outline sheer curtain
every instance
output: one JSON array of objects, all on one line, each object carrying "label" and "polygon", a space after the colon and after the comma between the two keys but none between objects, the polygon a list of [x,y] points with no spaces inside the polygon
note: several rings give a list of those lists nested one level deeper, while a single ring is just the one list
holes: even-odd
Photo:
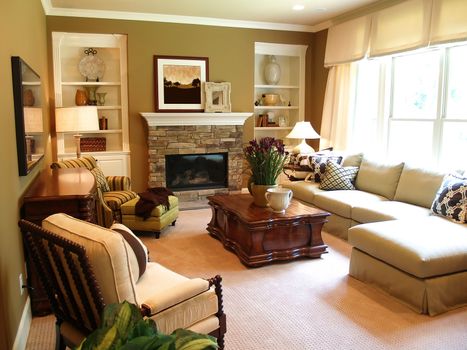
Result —
[{"label": "sheer curtain", "polygon": [[348,141],[349,129],[351,125],[350,120],[350,112],[352,111],[356,84],[356,69],[357,65],[354,63],[348,63],[331,67],[328,76],[324,102],[321,129],[320,149],[332,147],[336,150],[345,150],[348,145]]}]

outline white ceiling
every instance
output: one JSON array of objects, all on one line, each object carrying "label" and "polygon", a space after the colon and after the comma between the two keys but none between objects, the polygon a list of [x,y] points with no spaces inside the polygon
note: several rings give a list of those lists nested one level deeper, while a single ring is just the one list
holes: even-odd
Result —
[{"label": "white ceiling", "polygon": [[[140,20],[170,22],[228,26],[237,27],[257,28],[302,31],[315,31],[328,27],[333,18],[358,9],[364,9],[376,3],[387,2],[382,0],[78,0],[41,0],[47,15]],[[297,4],[305,6],[302,11],[295,11],[291,8]]]}]

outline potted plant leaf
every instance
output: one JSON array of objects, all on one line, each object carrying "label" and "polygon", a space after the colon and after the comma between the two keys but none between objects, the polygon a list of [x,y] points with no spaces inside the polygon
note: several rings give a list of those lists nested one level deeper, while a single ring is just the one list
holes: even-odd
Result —
[{"label": "potted plant leaf", "polygon": [[215,338],[207,335],[197,333],[183,329],[178,329],[169,335],[164,334],[158,331],[156,324],[153,320],[149,318],[143,319],[138,307],[125,301],[119,304],[110,304],[105,307],[102,315],[100,327],[90,334],[83,341],[75,350],[184,350],[212,350],[219,349]]}]

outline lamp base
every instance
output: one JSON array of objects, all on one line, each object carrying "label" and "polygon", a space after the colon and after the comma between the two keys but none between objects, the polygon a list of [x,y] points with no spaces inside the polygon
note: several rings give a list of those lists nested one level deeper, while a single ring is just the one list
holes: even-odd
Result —
[{"label": "lamp base", "polygon": [[311,154],[315,152],[315,151],[312,147],[307,144],[305,139],[302,139],[302,141],[300,144],[293,148],[292,152],[294,153],[292,154]]}]

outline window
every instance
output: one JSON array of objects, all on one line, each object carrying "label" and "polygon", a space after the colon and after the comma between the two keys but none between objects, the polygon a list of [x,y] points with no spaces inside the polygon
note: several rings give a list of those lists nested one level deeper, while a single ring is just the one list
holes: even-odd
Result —
[{"label": "window", "polygon": [[435,48],[417,51],[402,55],[369,60],[363,60],[358,63],[357,81],[355,88],[355,106],[352,116],[349,148],[355,150],[363,150],[366,154],[396,160],[403,160],[419,166],[433,165],[445,169],[467,169],[467,159],[463,154],[467,147],[467,42],[457,46]]}]

